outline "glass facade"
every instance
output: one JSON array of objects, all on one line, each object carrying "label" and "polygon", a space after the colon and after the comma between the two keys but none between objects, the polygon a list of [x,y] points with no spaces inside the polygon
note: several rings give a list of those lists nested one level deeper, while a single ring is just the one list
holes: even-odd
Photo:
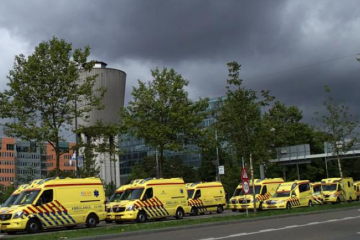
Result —
[{"label": "glass facade", "polygon": [[[144,140],[135,138],[131,136],[125,135],[119,137],[119,147],[121,152],[120,159],[120,170],[121,182],[127,181],[128,178],[131,173],[131,169],[137,162],[141,163],[146,156],[155,156],[155,149],[152,149],[145,144]],[[177,156],[182,158],[185,164],[196,168],[200,166],[201,160],[201,155],[196,145],[188,145],[186,151],[175,152],[171,151],[165,151],[164,156]],[[221,97],[219,98],[215,98],[209,99],[207,111],[209,112],[216,110],[220,101],[225,99],[225,97]],[[216,119],[209,113],[209,117],[205,119],[201,124],[202,127],[206,128],[210,126],[215,123]]]}]

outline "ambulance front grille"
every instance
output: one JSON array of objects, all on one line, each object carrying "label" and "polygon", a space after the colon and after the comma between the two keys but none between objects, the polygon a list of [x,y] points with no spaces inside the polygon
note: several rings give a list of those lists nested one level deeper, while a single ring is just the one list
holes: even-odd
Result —
[{"label": "ambulance front grille", "polygon": [[12,214],[0,214],[0,220],[3,221],[10,220],[12,218]]},{"label": "ambulance front grille", "polygon": [[125,207],[114,207],[113,210],[113,212],[124,212],[125,211]]}]

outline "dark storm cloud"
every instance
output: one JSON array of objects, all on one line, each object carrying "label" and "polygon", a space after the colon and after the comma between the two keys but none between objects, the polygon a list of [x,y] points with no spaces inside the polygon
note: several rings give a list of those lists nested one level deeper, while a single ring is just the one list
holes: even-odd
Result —
[{"label": "dark storm cloud", "polygon": [[[111,61],[121,58],[136,58],[165,61],[163,62],[196,59],[222,59],[226,56],[235,57],[239,55],[239,51],[243,57],[258,54],[266,54],[277,50],[280,46],[284,48],[292,37],[296,37],[296,32],[282,32],[282,12],[284,8],[284,1],[279,1],[275,4],[269,1],[167,1],[138,1],[100,1],[21,1],[16,4],[10,3],[12,20],[4,7],[2,14],[1,21],[26,39],[32,40],[35,44],[54,35],[68,39],[78,45],[89,44],[96,55],[103,55]],[[290,36],[283,38],[285,34]]]},{"label": "dark storm cloud", "polygon": [[33,46],[54,36],[73,42],[75,47],[91,46],[93,56],[127,72],[127,100],[129,99],[131,86],[136,84],[136,78],[145,76],[145,81],[150,79],[149,68],[166,66],[173,67],[190,80],[189,94],[195,99],[199,96],[216,97],[225,94],[225,86],[227,75],[226,62],[235,60],[242,64],[241,75],[246,85],[256,90],[269,89],[280,100],[288,104],[298,105],[304,112],[306,119],[310,121],[313,111],[320,109],[325,96],[323,89],[324,84],[330,85],[337,98],[343,99],[360,115],[358,104],[360,98],[357,93],[360,86],[360,65],[353,56],[319,64],[323,61],[360,53],[360,2],[356,0],[336,1],[332,0],[314,1],[298,0],[286,1],[190,0],[175,1],[163,0],[100,1],[90,0],[34,1],[3,1],[0,13],[0,29],[7,29],[14,35]]}]

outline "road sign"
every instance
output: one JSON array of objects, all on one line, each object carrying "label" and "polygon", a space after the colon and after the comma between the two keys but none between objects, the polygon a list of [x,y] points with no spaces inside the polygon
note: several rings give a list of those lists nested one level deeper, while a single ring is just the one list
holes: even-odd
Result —
[{"label": "road sign", "polygon": [[247,180],[242,182],[243,190],[245,194],[248,194],[250,191],[249,181]]},{"label": "road sign", "polygon": [[220,165],[218,170],[220,175],[224,175],[225,173],[224,167],[222,164],[221,167]]},{"label": "road sign", "polygon": [[243,181],[248,181],[248,175],[245,167],[242,168],[241,177],[242,181],[245,182]]},{"label": "road sign", "polygon": [[78,168],[83,168],[84,162],[83,156],[78,156],[77,161],[78,159]]}]

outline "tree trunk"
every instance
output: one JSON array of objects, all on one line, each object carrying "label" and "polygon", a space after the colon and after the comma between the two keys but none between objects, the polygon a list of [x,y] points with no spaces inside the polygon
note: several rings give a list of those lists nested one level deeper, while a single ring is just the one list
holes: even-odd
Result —
[{"label": "tree trunk", "polygon": [[338,150],[336,153],[337,155],[338,165],[340,176],[340,178],[343,178],[343,174],[341,164],[341,159],[339,155]]}]

